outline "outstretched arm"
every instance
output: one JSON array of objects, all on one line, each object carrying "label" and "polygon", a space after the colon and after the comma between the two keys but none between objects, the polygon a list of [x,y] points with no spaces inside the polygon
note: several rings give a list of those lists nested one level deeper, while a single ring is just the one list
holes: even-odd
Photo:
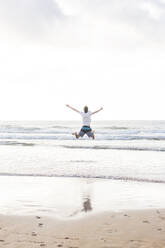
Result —
[{"label": "outstretched arm", "polygon": [[102,106],[100,109],[94,112],[92,112],[92,115],[99,112],[99,111],[103,110]]},{"label": "outstretched arm", "polygon": [[66,103],[66,107],[68,107],[76,112],[80,113],[80,111],[74,108],[67,104]]}]

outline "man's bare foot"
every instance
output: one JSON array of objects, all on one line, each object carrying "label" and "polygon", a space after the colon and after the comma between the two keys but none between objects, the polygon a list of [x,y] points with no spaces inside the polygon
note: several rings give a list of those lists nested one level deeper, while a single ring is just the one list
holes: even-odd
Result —
[{"label": "man's bare foot", "polygon": [[94,141],[95,138],[94,131],[92,131],[92,138]]},{"label": "man's bare foot", "polygon": [[74,135],[78,140],[79,136],[77,133],[77,132],[71,134]]}]

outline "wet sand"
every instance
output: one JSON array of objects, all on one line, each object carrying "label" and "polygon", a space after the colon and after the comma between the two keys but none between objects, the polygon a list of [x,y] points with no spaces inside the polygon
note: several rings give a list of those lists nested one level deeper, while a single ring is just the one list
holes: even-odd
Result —
[{"label": "wet sand", "polygon": [[53,248],[57,247],[72,248],[128,248],[165,248],[165,210],[153,209],[155,210],[141,210],[135,211],[113,212],[108,212],[97,214],[87,214],[80,218],[74,218],[60,219],[41,216],[14,216],[0,215],[0,247],[21,248],[29,248],[46,247]]},{"label": "wet sand", "polygon": [[161,209],[165,207],[164,188],[164,184],[154,183],[132,182],[119,180],[117,181],[114,180],[81,178],[60,178],[52,177],[54,178],[38,177],[30,177],[0,176],[0,214],[9,215],[34,215],[41,215],[59,217],[64,218],[81,216],[82,212],[86,212],[88,211],[94,213],[100,212],[129,210],[154,209]]}]

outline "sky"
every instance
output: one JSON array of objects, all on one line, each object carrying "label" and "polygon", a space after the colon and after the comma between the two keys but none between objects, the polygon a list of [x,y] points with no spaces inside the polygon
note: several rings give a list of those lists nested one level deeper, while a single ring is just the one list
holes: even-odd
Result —
[{"label": "sky", "polygon": [[165,72],[164,68],[165,48],[165,0],[64,0],[6,0],[0,2],[0,120],[79,120],[77,113],[67,108],[64,104],[69,104],[77,109],[82,110],[84,105],[88,106],[93,112],[103,106],[104,110],[94,116],[95,120],[164,120],[165,90]]}]

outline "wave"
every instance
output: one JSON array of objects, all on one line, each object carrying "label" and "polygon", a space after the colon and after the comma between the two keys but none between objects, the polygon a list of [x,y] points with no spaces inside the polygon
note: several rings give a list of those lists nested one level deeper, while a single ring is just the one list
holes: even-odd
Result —
[{"label": "wave", "polygon": [[69,127],[67,126],[55,125],[57,126],[53,126],[50,128],[59,129],[69,129]]},{"label": "wave", "polygon": [[[44,146],[48,146],[59,147],[67,149],[80,149],[87,150],[85,149],[98,150],[114,150],[133,151],[144,151],[161,152],[165,152],[165,147],[161,147],[147,146],[148,147],[142,146],[132,146],[134,145],[128,146],[123,144],[123,146],[115,145],[77,145],[60,145],[47,143],[46,145],[44,142]],[[26,140],[22,142],[18,141],[10,140],[5,141],[1,140],[0,143],[0,145],[7,146],[41,146],[42,144],[43,143],[27,142]],[[78,162],[83,162],[81,161],[75,161]]]},{"label": "wave", "polygon": [[10,146],[14,145],[13,146],[17,145],[28,146],[35,146],[35,144],[34,143],[24,142],[10,141],[0,141],[0,145],[12,145]]},{"label": "wave", "polygon": [[[13,133],[15,134],[6,133],[0,134],[0,139],[3,140],[12,140],[16,139],[21,140],[72,140],[76,139],[71,135],[71,133],[67,131],[62,133],[57,131],[58,132],[42,133],[31,134]],[[103,140],[116,141],[132,141],[141,140],[160,141],[165,141],[165,135],[160,136],[156,136],[132,135],[110,135],[106,133],[104,136],[104,134],[96,133],[96,140],[100,140],[105,141]]]},{"label": "wave", "polygon": [[105,126],[103,127],[102,128],[102,129],[106,129],[117,130],[128,130],[129,128],[128,127],[116,126]]},{"label": "wave", "polygon": [[141,136],[143,135],[139,136],[141,135],[134,136],[130,135],[131,136],[127,135],[129,136],[122,135],[124,136],[108,136],[104,138],[107,140],[154,140],[152,141],[156,140],[158,141],[165,140],[165,136]]},{"label": "wave", "polygon": [[2,140],[6,140],[4,139],[9,140],[62,140],[60,139],[64,140],[68,140],[68,139],[73,140],[73,138],[71,139],[71,134],[68,138],[67,135],[62,135],[64,136],[60,135],[20,135],[16,134],[18,135],[0,135],[0,139]]},{"label": "wave", "polygon": [[67,174],[48,174],[30,173],[0,173],[0,176],[23,177],[54,177],[77,178],[86,178],[103,179],[112,180],[129,181],[139,182],[150,183],[161,183],[165,184],[165,180],[153,179],[133,177],[121,176],[99,176],[85,175],[81,175],[71,174],[73,175]]},{"label": "wave", "polygon": [[10,125],[6,125],[4,126],[0,126],[0,132],[2,132],[2,133],[6,131],[7,132],[9,133],[12,132],[10,133],[14,132],[14,133],[16,132],[21,133],[19,132],[23,133],[26,132],[30,133],[28,132],[32,132],[37,131],[42,129],[38,127],[28,127],[18,126]]},{"label": "wave", "polygon": [[68,128],[61,127],[61,131],[60,128],[51,128],[53,129],[49,128],[48,129],[44,128],[46,129],[36,128],[18,128],[2,129],[1,127],[0,131],[0,134],[28,134],[56,134],[56,133],[59,134],[71,133],[71,131],[69,132],[65,130],[68,129],[66,130],[70,129]]},{"label": "wave", "polygon": [[71,149],[86,149],[103,150],[120,150],[137,151],[152,151],[161,152],[165,152],[165,146],[164,148],[162,147],[140,147],[124,146],[123,147],[117,146],[103,146],[105,145],[99,146],[96,145],[92,146],[76,146],[70,145],[72,146],[68,145],[61,145],[61,147]]},{"label": "wave", "polygon": [[[50,140],[73,140],[75,139],[72,135],[73,132],[80,129],[79,123],[73,122],[74,123],[64,122],[41,122],[43,121],[37,123],[33,122],[17,122],[9,123],[11,122],[5,123],[5,122],[0,125],[0,140],[16,140],[21,143],[21,140],[28,141],[32,143],[35,140],[45,140],[43,141]],[[141,140],[154,141],[165,141],[165,134],[164,121],[163,125],[158,122],[155,123],[149,122],[151,124],[144,123],[144,125],[138,125],[138,122],[132,122],[131,127],[129,122],[105,122],[97,124],[94,128],[95,132],[96,140],[105,141],[137,141]],[[85,137],[82,139],[89,139]]]},{"label": "wave", "polygon": [[[69,163],[96,163],[96,161],[90,160],[70,160]],[[67,160],[67,162],[68,162],[68,161]]]}]

